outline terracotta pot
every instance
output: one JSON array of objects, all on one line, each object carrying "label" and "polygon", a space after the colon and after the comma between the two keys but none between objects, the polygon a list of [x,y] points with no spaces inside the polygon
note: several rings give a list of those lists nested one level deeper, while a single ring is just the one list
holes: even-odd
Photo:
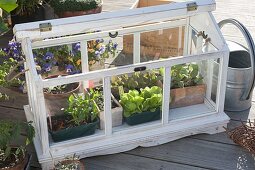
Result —
[{"label": "terracotta pot", "polygon": [[59,18],[63,18],[70,17],[79,16],[93,14],[100,13],[102,10],[102,5],[98,6],[97,8],[85,11],[65,11],[58,14]]},{"label": "terracotta pot", "polygon": [[204,103],[204,98],[206,89],[206,85],[205,84],[201,84],[203,85],[200,85],[188,87],[173,89],[171,89],[170,93],[171,97],[170,108],[184,107],[187,106]]},{"label": "terracotta pot", "polygon": [[[81,83],[78,83],[77,81],[75,88],[74,88],[68,92],[59,94],[46,93],[46,92],[44,93],[46,108],[46,112],[50,115],[56,115],[64,113],[60,110],[63,108],[66,108],[68,105],[68,99],[70,95],[74,93],[78,93],[80,89]],[[50,76],[49,76],[45,79],[54,78],[55,78],[59,76],[60,75],[52,75]],[[65,74],[61,76],[67,76]]]},{"label": "terracotta pot", "polygon": [[29,157],[30,157],[27,153],[25,157],[25,158],[18,162],[14,167],[10,167],[0,168],[0,170],[25,170],[27,166],[28,168],[29,166]]}]

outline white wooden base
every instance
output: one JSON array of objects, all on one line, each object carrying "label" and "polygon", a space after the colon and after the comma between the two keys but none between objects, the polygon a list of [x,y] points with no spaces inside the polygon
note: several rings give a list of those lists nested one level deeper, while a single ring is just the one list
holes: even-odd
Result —
[{"label": "white wooden base", "polygon": [[[190,117],[189,119],[182,119],[172,120],[167,124],[163,125],[160,121],[151,122],[148,126],[148,124],[144,125],[150,127],[147,129],[132,131],[132,128],[126,130],[114,132],[111,136],[105,136],[105,133],[100,134],[68,141],[56,143],[50,143],[49,149],[48,153],[43,154],[39,137],[36,135],[34,142],[39,162],[44,170],[48,170],[53,166],[54,162],[57,163],[57,161],[62,159],[75,153],[82,158],[99,155],[112,154],[127,151],[135,148],[139,146],[146,147],[154,146],[166,143],[186,136],[204,133],[211,134],[219,133],[224,131],[224,127],[226,127],[229,120],[229,118],[224,112],[220,113],[212,112]],[[24,106],[26,116],[28,121],[33,120],[33,115],[29,106]],[[128,131],[133,132],[128,134]],[[155,128],[151,128],[152,125]]]}]

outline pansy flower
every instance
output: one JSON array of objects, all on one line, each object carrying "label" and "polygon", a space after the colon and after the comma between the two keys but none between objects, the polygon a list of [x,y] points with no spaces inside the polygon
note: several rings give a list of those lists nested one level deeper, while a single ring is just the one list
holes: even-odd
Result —
[{"label": "pansy flower", "polygon": [[49,52],[46,52],[45,56],[44,54],[44,60],[50,60],[54,58],[54,57],[53,53]]},{"label": "pansy flower", "polygon": [[43,69],[45,72],[50,72],[52,67],[53,66],[49,63],[45,63],[47,64],[44,64]]},{"label": "pansy flower", "polygon": [[66,67],[66,73],[72,73],[72,72],[74,68],[74,66],[70,64],[69,63]]}]

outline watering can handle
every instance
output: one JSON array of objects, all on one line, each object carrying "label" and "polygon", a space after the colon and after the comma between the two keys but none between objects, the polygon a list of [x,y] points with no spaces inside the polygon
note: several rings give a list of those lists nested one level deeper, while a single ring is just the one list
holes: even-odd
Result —
[{"label": "watering can handle", "polygon": [[241,100],[246,100],[250,99],[251,96],[254,88],[255,80],[255,59],[254,61],[255,53],[255,48],[253,40],[249,32],[243,24],[242,24],[238,21],[234,19],[225,19],[227,20],[223,20],[218,23],[219,27],[221,28],[226,24],[232,24],[236,26],[242,33],[245,38],[246,41],[248,45],[249,49],[250,58],[252,70],[252,81],[250,81],[250,83],[247,89],[243,94],[240,99]]}]

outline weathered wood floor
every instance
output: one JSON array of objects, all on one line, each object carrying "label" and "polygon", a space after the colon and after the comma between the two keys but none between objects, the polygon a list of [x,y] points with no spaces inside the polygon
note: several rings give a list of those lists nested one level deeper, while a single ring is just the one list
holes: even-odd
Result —
[{"label": "weathered wood floor", "polygon": [[[249,170],[255,170],[255,161],[253,156],[245,150],[235,144],[229,139],[225,133],[221,133],[214,135],[197,135],[188,137],[155,147],[145,148],[137,148],[128,152],[118,154],[94,157],[83,159],[86,166],[86,170],[154,170],[159,169],[157,170],[196,169],[217,169],[232,170],[236,169]],[[248,29],[255,39],[255,4],[254,0],[216,0],[217,4],[217,10],[213,12],[216,17],[216,20],[219,21],[225,18],[235,18],[241,21]],[[19,105],[18,99],[14,100],[10,100],[15,103],[0,102],[0,118],[3,119],[9,118],[14,119],[25,120],[24,111]],[[253,120],[255,117],[255,99],[253,99],[253,104],[252,108],[244,112],[228,113],[231,118],[231,121],[228,127],[234,127],[240,124],[239,119],[246,120],[249,118]],[[135,0],[104,0],[104,11],[111,11],[130,7]],[[33,155],[33,159],[31,169],[40,169],[40,165],[37,162],[33,146],[31,146],[30,151]],[[239,37],[233,29],[230,29],[225,32],[228,37],[238,40]]]}]

